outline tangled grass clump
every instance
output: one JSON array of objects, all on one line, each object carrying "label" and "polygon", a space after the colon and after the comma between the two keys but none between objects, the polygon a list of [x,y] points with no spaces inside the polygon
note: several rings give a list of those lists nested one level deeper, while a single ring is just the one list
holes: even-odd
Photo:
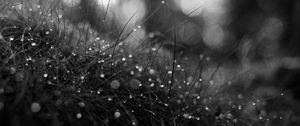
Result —
[{"label": "tangled grass clump", "polygon": [[[66,20],[64,20],[58,15],[53,15],[56,8],[52,8],[45,9],[40,4],[36,9],[41,11],[34,12],[28,3],[20,3],[9,8],[5,7],[4,14],[0,21],[1,38],[0,49],[1,54],[0,75],[0,111],[1,125],[114,125],[185,125],[192,116],[185,118],[179,116],[185,114],[175,106],[172,105],[174,101],[173,95],[166,90],[170,88],[163,84],[166,70],[160,70],[149,65],[150,61],[145,64],[140,64],[139,60],[149,54],[144,53],[132,54],[126,49],[126,45],[116,47],[117,45],[107,43],[98,36],[87,24],[83,24],[73,25]],[[193,119],[200,120],[199,116]],[[47,10],[52,10],[49,15]],[[52,4],[44,4],[48,6]]]},{"label": "tangled grass clump", "polygon": [[[131,68],[134,69],[130,64],[131,60],[125,62],[119,61],[116,57],[114,67],[111,66],[108,55],[101,53],[95,53],[87,55],[76,54],[72,52],[72,48],[61,46],[62,42],[55,33],[51,33],[46,34],[47,30],[29,26],[31,30],[25,30],[23,22],[2,18],[1,23],[2,34],[1,45],[1,105],[1,124],[14,125],[79,125],[116,125],[138,123],[141,125],[150,124],[161,124],[167,117],[166,96],[163,96],[164,92],[155,87],[151,88],[138,85],[133,88],[124,84],[129,82],[132,78],[140,79],[141,82],[147,82],[146,78],[152,77],[146,74],[142,77],[136,77],[130,74]],[[110,82],[114,80],[119,81],[122,85],[118,88],[111,88]],[[35,103],[40,107],[37,111],[31,106]],[[122,115],[119,117],[114,117],[114,112],[118,112]]]},{"label": "tangled grass clump", "polygon": [[[100,32],[90,24],[86,22],[72,22],[64,14],[66,7],[58,0],[50,0],[45,2],[41,0],[32,0],[28,1],[16,0],[14,1],[0,1],[5,6],[1,6],[0,16],[0,125],[18,126],[23,125],[47,125],[51,126],[64,125],[138,125],[145,126],[149,125],[156,126],[195,126],[199,125],[208,126],[261,125],[274,124],[269,123],[270,119],[277,120],[287,112],[283,110],[273,114],[266,114],[264,107],[263,98],[257,98],[244,92],[243,87],[232,83],[242,83],[227,81],[219,88],[210,88],[214,86],[213,77],[222,75],[215,74],[219,67],[213,69],[212,75],[207,75],[209,79],[203,78],[203,67],[209,66],[209,56],[203,56],[194,61],[198,63],[194,71],[187,71],[186,65],[181,64],[181,59],[165,59],[159,55],[161,46],[153,49],[153,45],[141,42],[137,49],[125,41],[138,41],[129,37],[137,28],[128,33],[122,31],[117,35]],[[279,101],[287,101],[287,105],[296,106],[289,104],[290,100],[283,96],[278,96]],[[288,121],[297,122],[297,116],[291,116]],[[110,36],[118,36],[115,40]],[[252,106],[249,104],[258,104]],[[255,113],[252,111],[260,111]]]}]

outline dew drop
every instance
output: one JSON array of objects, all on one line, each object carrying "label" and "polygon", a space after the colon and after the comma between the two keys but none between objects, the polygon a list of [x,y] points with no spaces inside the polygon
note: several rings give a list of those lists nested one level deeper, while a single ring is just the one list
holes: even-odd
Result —
[{"label": "dew drop", "polygon": [[41,109],[41,107],[39,103],[35,102],[31,104],[31,111],[35,113],[40,111]]},{"label": "dew drop", "polygon": [[134,75],[135,74],[134,71],[130,71],[130,75]]},{"label": "dew drop", "polygon": [[115,119],[116,118],[119,118],[121,115],[122,114],[118,111],[117,110],[114,114]]},{"label": "dew drop", "polygon": [[154,87],[155,85],[156,84],[152,83],[151,82],[150,87]]},{"label": "dew drop", "polygon": [[81,113],[77,113],[76,116],[77,120],[78,119],[82,118],[82,114]]},{"label": "dew drop", "polygon": [[190,116],[188,115],[190,114],[187,113],[183,114],[184,119],[185,118],[188,118]]},{"label": "dew drop", "polygon": [[241,104],[240,106],[239,104],[238,109],[241,110],[242,108]]},{"label": "dew drop", "polygon": [[36,46],[38,44],[34,43],[31,43],[31,46]]},{"label": "dew drop", "polygon": [[135,120],[134,122],[133,120],[132,125],[134,125],[135,126],[136,124]]},{"label": "dew drop", "polygon": [[242,94],[238,94],[237,98],[238,96],[238,99],[243,99],[243,95]]},{"label": "dew drop", "polygon": [[102,73],[101,75],[100,73],[100,77],[103,78],[106,76]]},{"label": "dew drop", "polygon": [[118,89],[120,86],[120,82],[117,80],[113,80],[110,85],[112,89]]},{"label": "dew drop", "polygon": [[12,37],[11,36],[9,40],[12,41],[15,39]]},{"label": "dew drop", "polygon": [[154,73],[155,75],[155,70],[154,69],[150,69],[149,72],[149,73],[153,75]]},{"label": "dew drop", "polygon": [[210,85],[213,85],[214,83],[213,79],[212,81],[211,79],[209,82]]},{"label": "dew drop", "polygon": [[10,67],[10,73],[13,74],[17,72],[15,71],[17,71],[15,67]]},{"label": "dew drop", "polygon": [[64,15],[60,14],[59,13],[58,18],[62,18],[63,16]]},{"label": "dew drop", "polygon": [[44,76],[42,77],[47,78],[48,76],[48,74],[46,73],[42,75]]},{"label": "dew drop", "polygon": [[237,123],[238,120],[237,119],[233,119],[233,123]]},{"label": "dew drop", "polygon": [[79,102],[78,105],[83,108],[84,106],[85,108],[85,103],[83,102]]}]

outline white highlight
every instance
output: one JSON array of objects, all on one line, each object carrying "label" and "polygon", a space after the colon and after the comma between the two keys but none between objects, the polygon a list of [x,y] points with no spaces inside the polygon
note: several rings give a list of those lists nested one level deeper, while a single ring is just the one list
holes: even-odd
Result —
[{"label": "white highlight", "polygon": [[63,3],[64,5],[69,7],[73,7],[79,4],[81,0],[63,0]]},{"label": "white highlight", "polygon": [[119,0],[96,0],[97,4],[105,8],[107,8],[108,4],[110,5],[108,6],[114,6],[119,3]]},{"label": "white highlight", "polygon": [[217,13],[222,12],[224,8],[223,9],[223,5],[225,1],[226,0],[177,0],[175,1],[177,5],[183,12],[184,13],[191,16],[196,16],[201,15],[203,11],[205,11],[209,13]]}]

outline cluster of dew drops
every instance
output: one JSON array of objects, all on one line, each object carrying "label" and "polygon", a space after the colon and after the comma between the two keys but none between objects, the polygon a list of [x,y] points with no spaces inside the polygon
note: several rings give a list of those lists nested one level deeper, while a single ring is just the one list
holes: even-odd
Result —
[{"label": "cluster of dew drops", "polygon": [[[171,79],[166,81],[166,84],[162,84],[164,83],[162,78],[155,76],[158,71],[152,68],[146,68],[142,65],[136,64],[129,72],[131,76],[135,76],[139,77],[146,72],[149,76],[147,82],[134,78],[130,80],[128,86],[133,89],[136,90],[146,85],[143,83],[149,83],[147,88],[156,88],[156,87],[167,90],[171,83],[172,83]],[[96,37],[94,42],[87,50],[88,53],[100,52],[101,54],[110,58],[113,56],[102,52],[101,51],[112,46],[106,40]],[[16,41],[29,41],[32,47],[37,47],[39,43],[35,43],[34,38],[26,38],[23,34],[20,38],[12,36],[7,39],[11,42]],[[46,72],[40,76],[46,80],[47,80],[47,84],[52,85],[56,84],[54,83],[59,77]],[[121,87],[123,82],[117,79],[114,79],[109,82],[111,90],[117,90]],[[118,63],[131,62],[134,58],[134,54],[128,54],[125,56],[117,58],[113,60],[121,61]],[[37,113],[42,110],[42,105],[38,102],[32,102],[30,108],[32,112]],[[230,119],[234,123],[238,121],[238,119],[233,117],[234,116],[230,113],[219,114],[217,118],[225,118]],[[199,120],[202,118],[197,116],[193,116],[193,113],[181,113],[180,117],[181,116],[187,119],[192,119]],[[176,101],[177,104],[183,104],[185,96],[190,95],[188,91],[183,94],[178,94],[178,98]],[[195,104],[199,101],[204,102],[208,99],[203,98],[199,95],[195,95],[193,102]],[[18,78],[22,81],[23,75],[17,72],[17,68],[11,67],[11,73],[16,73]],[[35,58],[29,56],[25,58],[27,62],[24,66],[29,66],[30,62],[35,62]],[[192,81],[191,76],[185,80],[183,80],[183,84],[187,86],[191,85]],[[232,109],[236,109],[239,111],[244,111],[244,106],[240,105],[233,105]],[[117,109],[113,114],[114,118],[120,118],[123,114]],[[179,64],[176,64],[176,72],[184,72],[185,69]],[[88,73],[83,73],[78,77],[82,81],[86,80]],[[261,120],[271,120],[267,117],[264,117],[263,111],[262,114],[257,117]],[[51,64],[46,66],[52,68],[56,67],[50,63],[53,61],[50,59],[46,59],[45,62]],[[95,91],[90,91],[90,93],[95,93],[100,95],[103,91],[103,89],[99,89]],[[254,100],[249,104],[255,107],[260,101],[258,100]],[[78,106],[83,108],[87,105],[82,101],[78,102]],[[80,119],[84,116],[80,112],[75,115],[76,119]],[[107,76],[104,72],[99,74],[99,78],[105,79]],[[0,111],[4,109],[6,103],[0,102]],[[54,30],[50,28],[49,30],[45,31],[45,35],[49,35]],[[83,93],[81,88],[76,89],[73,85],[72,88],[77,90],[76,93]],[[97,62],[100,64],[106,62],[106,59],[99,59]],[[97,43],[102,43],[101,49],[95,48]],[[135,28],[132,30],[135,32],[143,26],[139,25]],[[167,70],[167,73],[170,77],[174,71],[170,70]],[[0,88],[0,95],[5,92],[4,88]],[[130,99],[133,99],[135,95],[131,94],[127,97]],[[238,94],[237,99],[243,99],[243,95]],[[210,111],[209,106],[204,106],[204,110]],[[106,99],[110,101],[114,100],[113,96]],[[63,15],[59,14],[57,18],[62,19]],[[135,119],[133,120],[131,125],[136,125]],[[212,84],[215,82],[211,79],[208,84]],[[203,81],[200,77],[197,82],[200,83]],[[72,52],[72,56],[77,56],[78,54]],[[177,85],[179,89],[183,88],[182,85]],[[163,103],[166,107],[170,105],[167,103]],[[182,111],[185,111],[189,108],[182,108]],[[4,39],[4,38],[0,33],[0,39]],[[152,51],[157,51],[157,49],[153,47]],[[71,74],[71,71],[67,70],[66,73]],[[33,30],[29,27],[24,30]],[[37,8],[41,10],[41,6],[38,5]],[[33,11],[32,8],[29,8],[29,12]],[[165,4],[165,1],[161,1],[161,4]],[[42,11],[40,11],[39,14],[44,15]],[[50,49],[55,49],[55,47],[51,46]],[[17,8],[17,6],[12,6],[12,8]],[[143,94],[138,94],[139,96],[143,96]],[[52,19],[50,22],[55,23]],[[203,58],[202,54],[199,58]],[[209,60],[208,56],[205,60]],[[228,82],[229,86],[232,82]],[[285,94],[281,93],[282,97]],[[153,115],[156,114],[152,111]],[[52,16],[49,13],[48,16]],[[75,85],[76,81],[73,81]],[[282,119],[281,115],[279,118]],[[67,79],[66,77],[62,79]],[[135,110],[130,110],[133,112]]]},{"label": "cluster of dew drops", "polygon": [[[57,81],[59,77],[51,72],[49,73],[46,71],[50,69],[56,68],[55,63],[51,63],[58,61],[54,58],[60,57],[57,55],[49,57],[45,57],[46,70],[40,77],[47,81],[45,82],[49,85],[55,85],[55,81]],[[28,42],[33,49],[38,47],[40,43],[36,43],[35,38],[31,38],[24,36],[26,31],[30,31],[33,29],[30,27],[26,27],[23,34],[21,37],[17,36],[11,36],[7,39],[10,43],[14,43],[15,41]],[[110,44],[102,44],[107,41],[101,40],[100,36],[95,38],[95,43],[101,42],[103,49],[95,48],[96,44],[94,44],[90,47],[89,47],[87,51],[95,53],[96,52],[100,52],[106,48],[110,47]],[[129,87],[135,90],[143,86],[142,82],[137,79],[132,79],[129,83]],[[30,108],[33,113],[37,113],[41,111],[42,105],[38,102],[31,102]],[[141,65],[136,65],[129,73],[133,76],[145,71],[145,68]],[[24,73],[18,72],[17,67],[11,67],[11,73],[16,74],[17,80],[22,81],[24,78]],[[25,58],[26,62],[24,65],[27,67],[29,67],[39,60],[34,57],[29,56],[25,57]],[[122,83],[118,80],[112,80],[110,83],[110,87],[115,90],[119,89]],[[128,54],[128,55],[114,60],[118,60],[122,62],[130,61],[134,57],[132,54]],[[87,73],[83,73],[78,77],[82,82],[87,78]],[[113,114],[116,119],[122,116],[120,111],[116,110]],[[147,80],[151,83],[149,87],[155,87],[154,79],[150,78]],[[44,35],[50,35],[53,30],[51,27],[49,30],[45,31]],[[100,95],[103,90],[99,89],[95,91],[90,91],[91,93],[95,93]],[[78,91],[75,93],[83,93],[81,88],[76,89],[76,86],[70,87]],[[82,107],[82,108],[86,106],[83,101],[78,102],[78,106]],[[6,104],[0,101],[0,110],[3,110]],[[76,118],[81,119],[83,116],[82,112],[75,115]],[[148,69],[150,75],[155,75],[155,70],[153,69]],[[101,53],[104,57],[108,55],[109,59],[113,56],[110,54],[106,54],[105,52]],[[105,73],[100,73],[99,78],[106,78]],[[105,59],[100,59],[96,62],[102,63],[106,62]],[[0,94],[3,94],[5,91],[4,87],[0,89]],[[129,99],[133,99],[135,95],[131,94],[132,95],[128,95]],[[110,101],[115,100],[111,97],[108,97],[107,100]],[[132,125],[136,125],[136,120],[132,120]],[[75,57],[80,54],[72,53],[71,55]],[[43,11],[38,12],[42,16],[44,16]],[[12,6],[13,9],[21,7],[19,6]],[[51,46],[50,49],[55,51],[55,47]],[[57,90],[55,94],[59,95],[61,93]],[[63,16],[59,14],[58,18],[63,18]],[[71,74],[71,71],[67,70],[66,73]],[[41,6],[38,5],[37,9],[41,9]],[[29,8],[30,13],[34,9]],[[52,20],[50,22],[54,23],[56,21]],[[4,39],[1,34],[0,39]],[[143,94],[139,94],[139,96],[143,97]],[[46,43],[47,45],[51,45],[51,43]],[[165,86],[161,85],[159,86],[162,88]],[[158,78],[155,80],[160,81],[160,79]],[[169,104],[162,103],[166,106]],[[49,18],[52,14],[48,14]],[[141,28],[140,24],[137,28]],[[66,80],[69,78],[64,78],[62,79]],[[74,85],[77,81],[73,81]],[[153,115],[156,114],[152,111]],[[13,27],[17,29],[17,26]],[[130,110],[133,112],[135,110]],[[136,31],[135,29],[132,31]]]}]

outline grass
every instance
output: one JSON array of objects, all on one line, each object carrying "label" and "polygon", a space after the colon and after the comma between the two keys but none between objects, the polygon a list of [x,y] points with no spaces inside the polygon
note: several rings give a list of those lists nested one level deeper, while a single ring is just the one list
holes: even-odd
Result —
[{"label": "grass", "polygon": [[[68,47],[60,46],[61,42],[55,33],[46,35],[47,30],[41,29],[37,29],[33,25],[31,28],[36,30],[26,31],[21,22],[7,19],[1,19],[1,24],[4,24],[4,29],[11,26],[16,28],[3,30],[2,35],[1,64],[1,88],[3,91],[1,95],[2,102],[5,108],[1,113],[3,121],[2,124],[21,125],[17,122],[22,122],[22,125],[37,125],[46,123],[50,125],[105,125],[130,124],[139,121],[141,126],[143,123],[150,124],[160,124],[168,116],[166,104],[167,97],[163,95],[165,93],[155,87],[151,88],[137,85],[140,82],[134,82],[130,85],[125,85],[133,79],[138,79],[142,82],[147,82],[151,75],[147,75],[138,77],[129,73],[132,71],[137,72],[135,68],[129,65],[134,64],[130,60],[122,63],[121,59],[114,58],[115,63],[111,70],[110,57],[106,54],[100,53],[96,53],[85,55],[76,54]],[[122,85],[112,88],[110,83],[113,79],[117,81]],[[35,113],[31,106],[36,102],[41,109]],[[118,120],[114,116],[114,112],[120,112],[122,116]],[[77,113],[83,116],[76,118]],[[24,41],[20,39],[24,36]],[[24,33],[19,31],[25,31]]]},{"label": "grass", "polygon": [[[221,126],[248,125],[252,124],[263,125],[268,121],[257,121],[248,117],[244,117],[239,107],[241,103],[249,102],[249,100],[235,98],[239,87],[232,89],[231,93],[224,93],[209,95],[205,91],[209,85],[196,78],[201,78],[202,71],[197,71],[191,76],[184,72],[182,68],[177,66],[174,59],[169,63],[163,64],[157,54],[159,49],[153,50],[147,45],[137,49],[133,49],[121,40],[126,39],[126,33],[121,32],[117,40],[113,41],[106,40],[104,35],[98,33],[88,24],[72,24],[59,15],[61,8],[54,3],[42,5],[36,9],[40,11],[32,11],[29,2],[20,9],[14,3],[4,2],[6,6],[2,6],[3,15],[0,20],[0,120],[0,124],[13,126],[26,125],[47,125],[51,126],[64,125],[122,125],[183,126],[188,125]],[[183,87],[177,89],[178,85]]]}]

